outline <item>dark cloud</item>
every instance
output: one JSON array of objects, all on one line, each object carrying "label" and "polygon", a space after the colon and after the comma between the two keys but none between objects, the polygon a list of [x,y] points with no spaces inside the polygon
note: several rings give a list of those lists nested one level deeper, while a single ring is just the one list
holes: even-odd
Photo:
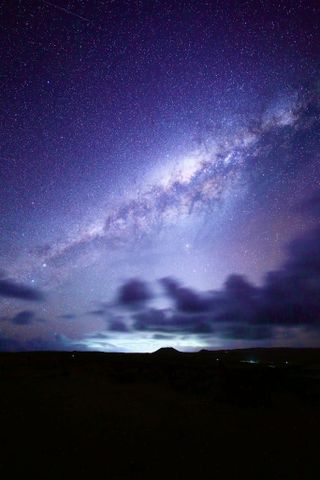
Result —
[{"label": "dark cloud", "polygon": [[97,340],[102,340],[110,338],[108,337],[110,336],[102,332],[94,332],[93,334],[89,334],[88,333],[87,338],[89,338]]},{"label": "dark cloud", "polygon": [[194,333],[192,334],[212,333],[212,327],[210,324],[208,314],[200,315],[202,314],[187,314],[166,309],[156,309],[150,308],[134,315],[134,329],[141,331],[162,332],[175,334]]},{"label": "dark cloud", "polygon": [[288,258],[281,269],[267,273],[262,286],[258,287],[251,284],[243,275],[233,274],[227,278],[223,287],[220,291],[212,292],[199,292],[193,289],[182,286],[179,282],[169,277],[162,279],[161,282],[169,299],[173,300],[173,309],[158,309],[148,308],[133,315],[133,328],[138,331],[154,332],[155,335],[174,334],[216,335],[228,339],[258,340],[269,339],[277,335],[275,327],[300,327],[306,331],[320,332],[320,228],[318,227],[290,243],[287,248]]},{"label": "dark cloud", "polygon": [[71,340],[69,338],[59,334],[55,334],[49,337],[34,337],[34,338],[20,343],[17,349],[19,351],[65,351],[84,350],[88,350],[84,345]]},{"label": "dark cloud", "polygon": [[167,318],[166,314],[166,310],[154,309],[155,308],[150,308],[138,313],[133,315],[134,322],[133,326],[135,330],[144,331],[172,331],[173,326]]},{"label": "dark cloud", "polygon": [[5,335],[0,333],[0,351],[10,352],[14,352],[43,351],[68,351],[81,350],[85,351],[89,350],[86,345],[81,342],[76,342],[62,335],[57,334],[51,335],[44,337],[39,336],[32,338],[28,340],[16,340],[9,337]]},{"label": "dark cloud", "polygon": [[243,340],[265,340],[273,338],[275,336],[275,332],[273,327],[269,325],[257,325],[259,326],[248,324],[242,325],[236,324],[231,325],[225,325],[220,327],[217,331],[219,335],[226,339]]},{"label": "dark cloud", "polygon": [[12,316],[4,316],[0,317],[0,320],[5,321],[11,322],[13,324],[22,326],[25,325],[29,325],[35,322],[42,323],[47,322],[44,318],[36,316],[34,312],[28,310],[24,310],[19,312]]},{"label": "dark cloud", "polygon": [[68,314],[63,314],[59,316],[59,318],[68,320],[72,320],[77,318],[75,314],[67,313]]},{"label": "dark cloud", "polygon": [[161,334],[154,334],[153,337],[153,339],[158,340],[167,340],[172,339],[172,336],[171,335]]},{"label": "dark cloud", "polygon": [[177,309],[183,312],[196,313],[208,311],[210,307],[210,303],[209,299],[204,296],[199,294],[193,290],[189,288],[180,285],[178,281],[170,277],[167,277],[160,280],[160,281],[164,287],[167,294],[170,298],[174,300]]},{"label": "dark cloud", "polygon": [[134,278],[129,280],[120,287],[118,294],[117,303],[120,305],[128,307],[135,307],[143,304],[152,298],[152,294],[147,284],[143,281],[139,279]]},{"label": "dark cloud", "polygon": [[257,290],[254,286],[249,283],[247,279],[243,276],[238,274],[232,274],[226,279],[225,284],[225,290],[227,294],[234,299],[249,301],[254,299]]},{"label": "dark cloud", "polygon": [[9,297],[23,300],[32,301],[39,301],[43,300],[44,296],[40,291],[30,287],[20,284],[15,283],[9,280],[0,279],[0,296]]},{"label": "dark cloud", "polygon": [[295,277],[304,278],[309,277],[315,279],[319,279],[320,267],[320,226],[308,234],[292,241],[289,245],[288,251],[289,253],[289,258],[285,266],[286,269],[291,277]]},{"label": "dark cloud", "polygon": [[16,325],[30,325],[35,319],[35,317],[34,312],[26,310],[20,312],[13,317],[11,318],[11,322]]},{"label": "dark cloud", "polygon": [[160,339],[167,339],[179,335],[196,335],[200,337],[213,336],[228,339],[255,340],[271,339],[274,334],[274,327],[270,325],[251,324],[247,322],[243,324],[236,321],[235,314],[232,322],[223,321],[217,320],[216,316],[210,313],[200,314],[184,314],[161,310],[150,309],[135,315],[134,329],[140,331],[155,332],[153,338]]},{"label": "dark cloud", "polygon": [[106,310],[104,309],[95,309],[97,310],[88,311],[87,314],[97,316],[104,316],[106,314]]},{"label": "dark cloud", "polygon": [[108,330],[115,332],[127,332],[129,331],[128,327],[122,320],[118,319],[117,320],[113,320],[109,323],[108,328]]}]

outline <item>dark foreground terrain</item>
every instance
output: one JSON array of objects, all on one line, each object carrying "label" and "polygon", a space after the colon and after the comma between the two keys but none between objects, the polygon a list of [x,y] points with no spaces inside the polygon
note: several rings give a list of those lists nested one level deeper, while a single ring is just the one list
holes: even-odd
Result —
[{"label": "dark foreground terrain", "polygon": [[0,354],[0,439],[0,478],[14,478],[16,473],[26,476],[29,471],[40,474],[42,478],[76,478],[81,474],[88,478],[169,479],[200,478],[311,479],[319,477],[320,417],[320,350],[294,350],[282,349],[187,353],[180,353],[168,349],[152,354],[49,353],[24,353]]}]

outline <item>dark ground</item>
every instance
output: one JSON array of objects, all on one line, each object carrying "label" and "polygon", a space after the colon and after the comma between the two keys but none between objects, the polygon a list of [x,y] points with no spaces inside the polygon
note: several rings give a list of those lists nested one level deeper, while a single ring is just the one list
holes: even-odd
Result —
[{"label": "dark ground", "polygon": [[[0,478],[12,478],[17,474],[38,473],[44,478],[76,478],[82,473],[89,478],[134,479],[171,479],[198,478],[311,479],[319,477],[320,417],[320,350],[271,349],[267,350],[246,350],[223,352],[179,353],[169,350],[151,354],[51,353],[24,353],[0,354],[0,440]],[[242,360],[259,360],[261,363],[246,363]]]}]

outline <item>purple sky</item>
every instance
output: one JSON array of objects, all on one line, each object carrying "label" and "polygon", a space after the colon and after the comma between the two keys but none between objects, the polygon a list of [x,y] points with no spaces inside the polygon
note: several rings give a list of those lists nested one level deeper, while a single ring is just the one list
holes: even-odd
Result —
[{"label": "purple sky", "polygon": [[319,84],[320,6],[318,2],[200,1],[54,1],[29,0],[21,2],[4,2],[0,7],[1,32],[0,217],[0,350],[43,349],[95,349],[109,351],[151,351],[167,345],[182,349],[215,348],[268,345],[319,345],[320,307],[313,298],[320,298],[320,235],[318,230],[320,209],[320,89]]}]

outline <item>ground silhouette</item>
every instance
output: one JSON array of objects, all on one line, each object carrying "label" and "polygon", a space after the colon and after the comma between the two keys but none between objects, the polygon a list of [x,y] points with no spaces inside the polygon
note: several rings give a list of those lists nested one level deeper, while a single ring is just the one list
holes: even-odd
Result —
[{"label": "ground silhouette", "polygon": [[0,473],[3,478],[12,478],[16,474],[24,475],[28,472],[50,478],[85,475],[91,478],[127,479],[200,478],[210,474],[210,478],[299,479],[315,478],[318,468],[318,434],[320,422],[320,350],[275,349],[223,351],[209,351],[198,353],[183,353],[170,349],[162,349],[154,354],[114,354],[67,352],[10,353],[0,354],[0,414],[1,428]]}]

